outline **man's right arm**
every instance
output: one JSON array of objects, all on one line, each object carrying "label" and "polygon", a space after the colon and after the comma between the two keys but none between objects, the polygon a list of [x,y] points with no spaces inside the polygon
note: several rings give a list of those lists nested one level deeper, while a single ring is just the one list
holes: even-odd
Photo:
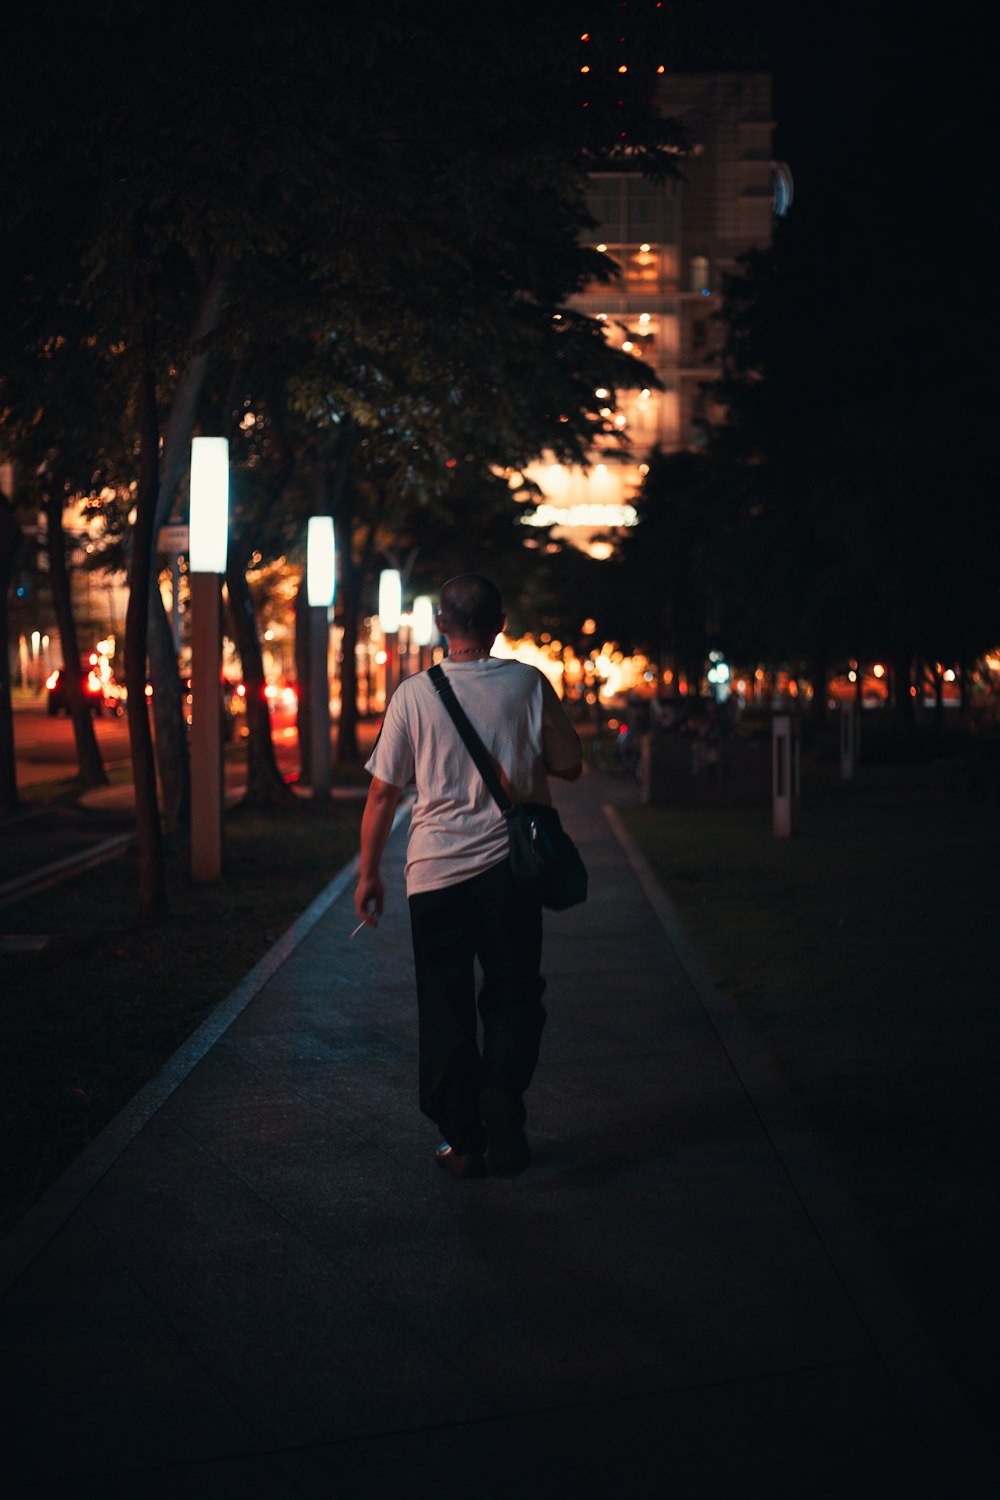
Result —
[{"label": "man's right arm", "polygon": [[363,815],[360,834],[361,852],[359,875],[354,898],[355,909],[358,916],[370,926],[375,927],[383,911],[384,901],[384,887],[380,872],[381,859],[392,825],[401,789],[373,776]]}]

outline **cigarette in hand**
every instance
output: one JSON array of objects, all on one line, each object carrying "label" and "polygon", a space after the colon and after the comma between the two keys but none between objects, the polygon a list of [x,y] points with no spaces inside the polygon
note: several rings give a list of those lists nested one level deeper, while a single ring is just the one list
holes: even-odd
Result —
[{"label": "cigarette in hand", "polygon": [[349,937],[352,939],[367,925],[368,925],[366,919],[363,919],[352,932]]}]

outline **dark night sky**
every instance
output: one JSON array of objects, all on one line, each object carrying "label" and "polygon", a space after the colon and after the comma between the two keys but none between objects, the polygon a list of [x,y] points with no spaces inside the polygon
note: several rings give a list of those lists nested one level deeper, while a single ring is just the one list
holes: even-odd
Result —
[{"label": "dark night sky", "polygon": [[985,154],[984,134],[992,88],[986,72],[988,51],[970,0],[931,4],[928,0],[894,3],[883,0],[842,0],[836,5],[818,6],[784,0],[758,0],[749,7],[726,0],[710,0],[725,15],[754,14],[759,18],[762,39],[772,59],[779,148],[806,181],[814,164],[838,158],[881,175],[887,192],[907,191],[912,178],[923,178],[928,185],[947,191],[949,183],[968,185]]}]

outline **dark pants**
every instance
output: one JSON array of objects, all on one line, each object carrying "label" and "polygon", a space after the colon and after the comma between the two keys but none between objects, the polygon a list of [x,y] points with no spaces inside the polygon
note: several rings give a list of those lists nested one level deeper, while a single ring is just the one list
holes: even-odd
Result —
[{"label": "dark pants", "polygon": [[[459,1153],[482,1151],[486,1139],[477,1108],[481,1089],[498,1086],[520,1099],[531,1080],[536,1065],[546,1013],[540,999],[546,983],[541,976],[542,907],[514,883],[506,861],[476,877],[439,890],[414,894],[409,900],[418,996],[420,1108]],[[478,957],[484,975],[477,1005],[483,1026],[482,1052],[477,1044],[475,961]]]}]

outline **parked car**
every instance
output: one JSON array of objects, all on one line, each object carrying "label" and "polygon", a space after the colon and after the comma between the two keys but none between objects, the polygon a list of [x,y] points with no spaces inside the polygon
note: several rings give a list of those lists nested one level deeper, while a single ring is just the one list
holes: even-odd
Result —
[{"label": "parked car", "polygon": [[[99,716],[104,706],[105,686],[95,664],[85,658],[80,664],[79,673],[82,690],[91,707],[93,713]],[[68,714],[70,710],[68,693],[67,670],[64,665],[52,672],[46,680],[47,698],[47,711],[50,716],[55,716],[63,710]]]}]

